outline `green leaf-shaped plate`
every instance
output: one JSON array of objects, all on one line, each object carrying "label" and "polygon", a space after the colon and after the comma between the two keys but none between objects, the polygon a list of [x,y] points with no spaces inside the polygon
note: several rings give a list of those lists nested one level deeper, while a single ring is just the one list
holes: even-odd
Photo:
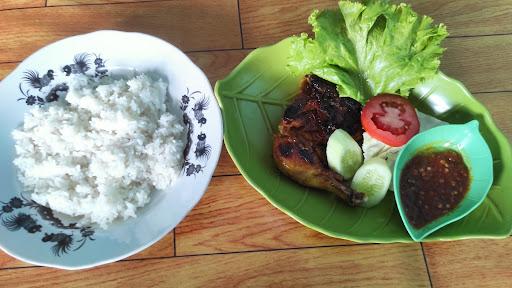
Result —
[{"label": "green leaf-shaped plate", "polygon": [[[272,135],[275,131],[286,106],[298,92],[302,76],[293,76],[287,71],[286,62],[290,48],[289,38],[274,45],[256,49],[224,79],[216,83],[215,91],[223,111],[226,147],[238,168],[249,183],[274,205],[304,225],[330,236],[363,242],[412,242],[403,224],[395,204],[393,193],[388,193],[382,203],[371,209],[349,207],[330,193],[300,186],[280,173],[274,164],[272,156]],[[480,123],[480,129],[493,154],[495,176],[493,185],[485,201],[468,216],[437,231],[424,240],[449,240],[471,238],[496,238],[505,237],[510,234],[512,227],[512,158],[511,147],[502,133],[498,130],[485,107],[472,97],[462,84],[440,73],[436,78],[415,89],[411,98],[419,110],[451,123],[464,123],[476,118]]]}]

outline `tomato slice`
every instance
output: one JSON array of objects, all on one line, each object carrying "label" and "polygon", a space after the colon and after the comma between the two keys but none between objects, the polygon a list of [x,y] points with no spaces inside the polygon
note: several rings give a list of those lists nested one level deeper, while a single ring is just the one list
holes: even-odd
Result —
[{"label": "tomato slice", "polygon": [[414,106],[406,99],[398,95],[390,94],[380,94],[371,98],[366,104],[362,111],[361,118],[363,128],[374,138],[390,146],[397,147],[401,146],[407,143],[413,136],[419,132],[419,121]]}]

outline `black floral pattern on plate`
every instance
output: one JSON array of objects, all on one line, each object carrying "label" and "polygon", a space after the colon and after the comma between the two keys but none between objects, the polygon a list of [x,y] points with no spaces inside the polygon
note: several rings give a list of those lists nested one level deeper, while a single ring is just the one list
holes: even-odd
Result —
[{"label": "black floral pattern on plate", "polygon": [[[80,226],[75,223],[64,224],[59,218],[55,216],[51,209],[25,197],[14,197],[8,202],[1,202],[0,219],[1,224],[9,231],[17,231],[24,230],[31,234],[44,233],[41,242],[52,243],[51,250],[53,254],[58,257],[81,248],[88,240],[93,241],[94,229],[90,226]],[[50,69],[43,73],[35,70],[28,70],[24,72],[19,85],[19,90],[23,97],[17,98],[18,102],[22,100],[29,106],[36,105],[40,106],[57,101],[68,93],[69,87],[65,82],[55,82],[56,76],[69,76],[73,74],[84,74],[97,79],[105,77],[109,71],[106,67],[104,59],[98,54],[81,53],[74,56],[72,63],[65,65],[60,69]],[[41,225],[42,221],[47,222],[51,225]]]},{"label": "black floral pattern on plate", "polygon": [[88,75],[97,79],[107,76],[108,70],[105,64],[105,60],[99,54],[81,53],[74,56],[73,62],[64,66],[60,69],[50,69],[43,73],[35,70],[29,70],[25,71],[19,85],[19,89],[23,97],[18,98],[18,101],[24,100],[25,104],[30,106],[35,105],[41,106],[58,100],[66,95],[69,89],[68,85],[64,82],[54,83],[57,75],[60,73],[65,76],[69,76],[73,74],[83,74]]},{"label": "black floral pattern on plate", "polygon": [[[8,231],[15,231],[24,230],[30,234],[45,233],[41,240],[43,242],[55,243],[51,246],[51,251],[55,256],[59,257],[70,252],[80,249],[89,240],[94,242],[93,236],[95,232],[91,226],[80,226],[75,223],[64,224],[61,220],[54,215],[51,209],[23,196],[11,198],[8,202],[0,202],[2,206],[0,213],[0,222]],[[51,226],[44,226],[47,228],[54,227],[56,231],[52,232],[43,231],[43,227],[39,221],[47,221]],[[79,232],[78,236],[73,233],[75,230]],[[66,231],[71,231],[71,233],[66,233]],[[79,237],[78,241],[76,237]]]},{"label": "black floral pattern on plate", "polygon": [[[24,230],[31,234],[44,233],[41,242],[52,243],[51,251],[55,256],[60,257],[70,252],[82,248],[87,241],[95,241],[93,237],[95,230],[90,226],[79,226],[75,223],[64,224],[59,218],[55,217],[51,209],[25,197],[12,197],[9,202],[0,202],[3,206],[0,212],[0,223],[10,231]],[[63,73],[64,77],[74,74],[85,74],[97,79],[106,77],[109,71],[106,67],[104,58],[97,54],[81,53],[74,56],[73,63],[65,65],[58,71],[51,69],[42,74],[35,70],[29,70],[25,72],[19,85],[19,89],[23,97],[18,98],[18,101],[24,100],[25,104],[30,106],[35,105],[41,106],[58,100],[67,94],[69,87],[66,83],[60,82],[55,84],[56,73]],[[210,98],[200,91],[191,92],[187,88],[187,93],[181,97],[180,109],[183,113],[183,121],[187,130],[187,142],[184,152],[184,160],[182,171],[186,176],[194,176],[203,171],[210,157],[212,149],[211,145],[207,143],[207,134],[202,130],[195,134],[196,122],[200,130],[208,122],[205,113],[208,109],[210,104]],[[55,231],[43,231],[43,227],[39,221],[47,221]],[[75,235],[73,231],[79,232]]]},{"label": "black floral pattern on plate", "polygon": [[[200,131],[195,134],[196,122],[200,129],[207,123],[207,119],[205,113],[209,107],[210,101],[208,97],[203,93],[199,91],[190,92],[187,88],[187,93],[182,96],[180,107],[183,113],[183,121],[187,130],[187,143],[184,152],[184,158],[183,171],[186,176],[190,176],[195,175],[203,171],[210,156],[212,148],[207,142],[207,135],[204,131]],[[194,151],[190,150],[194,147]]]}]

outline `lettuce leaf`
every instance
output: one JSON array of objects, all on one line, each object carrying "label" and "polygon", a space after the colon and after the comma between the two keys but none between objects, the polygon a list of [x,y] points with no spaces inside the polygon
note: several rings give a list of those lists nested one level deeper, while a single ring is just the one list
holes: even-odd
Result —
[{"label": "lettuce leaf", "polygon": [[385,92],[407,96],[411,89],[437,73],[443,51],[440,44],[448,35],[446,28],[443,24],[434,26],[430,17],[417,15],[407,4],[392,5],[386,0],[370,0],[361,2],[339,1],[339,10],[314,11],[309,18],[309,22],[312,26],[316,38],[312,39],[305,33],[293,37],[291,54],[288,64],[289,69],[295,73],[305,74],[312,73],[338,85],[339,95],[352,97],[363,103],[373,96]]}]

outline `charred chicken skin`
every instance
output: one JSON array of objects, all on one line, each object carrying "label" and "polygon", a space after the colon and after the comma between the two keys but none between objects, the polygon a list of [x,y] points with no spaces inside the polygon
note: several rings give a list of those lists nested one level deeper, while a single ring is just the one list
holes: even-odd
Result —
[{"label": "charred chicken skin", "polygon": [[345,182],[342,176],[331,170],[328,166],[326,155],[326,146],[330,135],[337,129],[342,129],[349,133],[361,146],[363,131],[360,120],[361,104],[352,98],[340,97],[334,84],[313,75],[307,75],[302,84],[301,92],[287,108],[279,125],[278,132],[274,137],[273,150],[273,156],[276,164],[280,171],[295,181],[305,186],[333,192],[352,206],[359,205],[365,201],[365,195],[352,190],[347,182]]}]

